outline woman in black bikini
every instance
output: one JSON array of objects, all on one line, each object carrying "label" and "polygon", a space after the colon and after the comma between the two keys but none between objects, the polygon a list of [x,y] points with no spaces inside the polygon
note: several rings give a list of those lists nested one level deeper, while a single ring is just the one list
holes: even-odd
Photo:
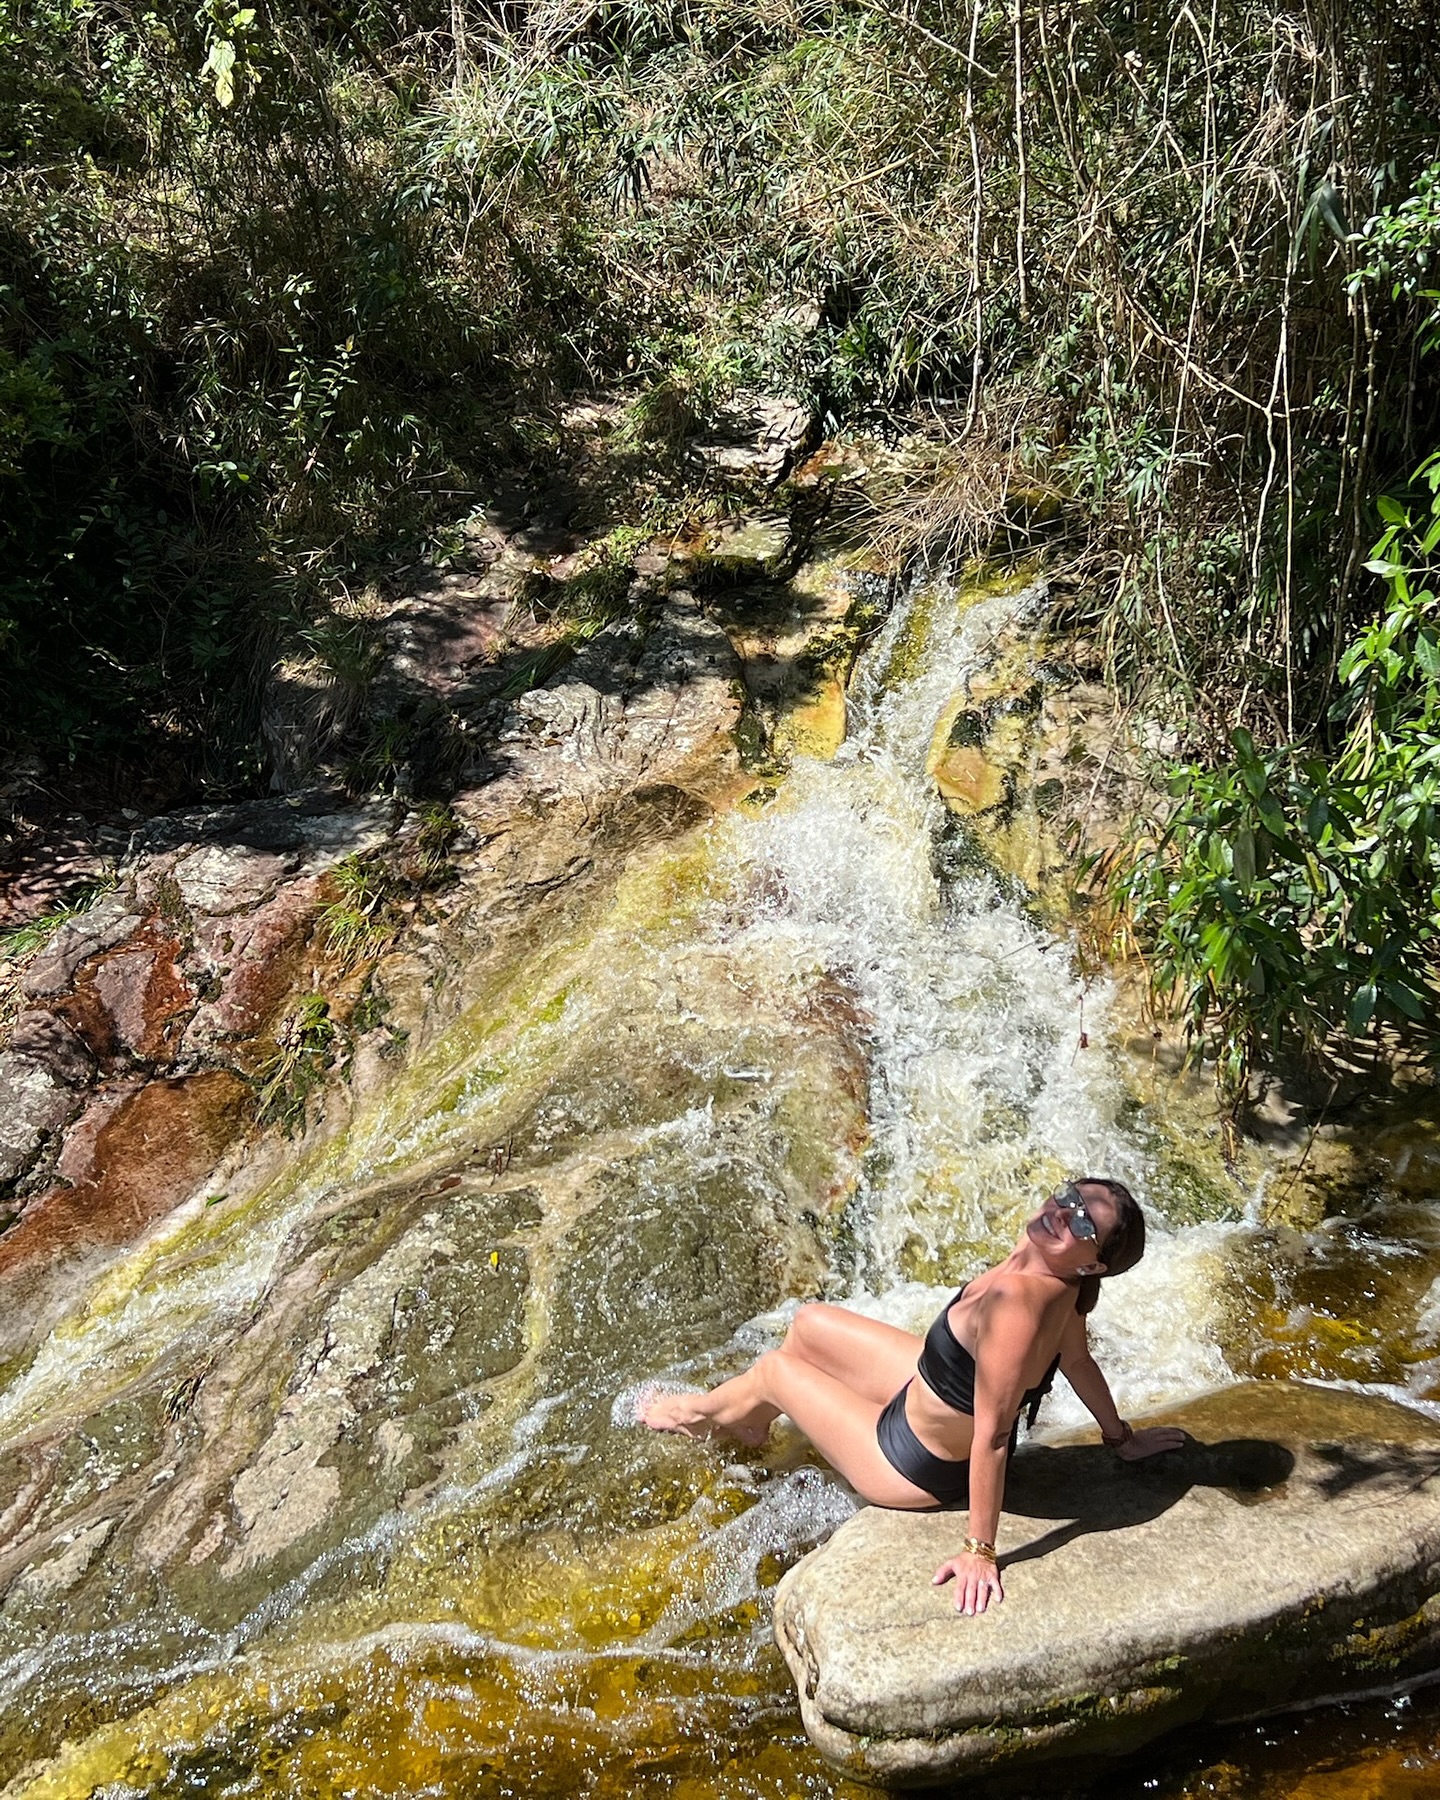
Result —
[{"label": "woman in black bikini", "polygon": [[1023,1409],[1033,1418],[1058,1369],[1097,1420],[1104,1441],[1129,1461],[1179,1447],[1184,1434],[1168,1427],[1134,1432],[1118,1415],[1105,1378],[1089,1353],[1085,1316],[1094,1307],[1101,1278],[1126,1272],[1142,1258],[1145,1237],[1144,1215],[1126,1187],[1109,1179],[1088,1177],[1066,1184],[1029,1220],[1011,1256],[961,1288],[920,1341],[915,1335],[829,1304],[801,1307],[780,1349],[764,1354],[749,1370],[706,1394],[654,1394],[642,1408],[643,1421],[654,1428],[695,1435],[722,1432],[754,1445],[763,1442],[780,1411],[788,1415],[843,1477],[872,1505],[918,1510],[968,1505],[970,1531],[961,1554],[940,1565],[935,1583],[956,1579],[956,1610],[977,1614],[1004,1597],[994,1549],[1008,1458]]}]

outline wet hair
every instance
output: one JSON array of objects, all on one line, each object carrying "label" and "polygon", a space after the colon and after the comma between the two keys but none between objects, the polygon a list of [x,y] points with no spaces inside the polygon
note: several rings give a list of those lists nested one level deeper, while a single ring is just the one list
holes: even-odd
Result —
[{"label": "wet hair", "polygon": [[1099,1298],[1101,1280],[1127,1272],[1141,1260],[1145,1250],[1146,1230],[1144,1215],[1133,1195],[1124,1184],[1106,1177],[1082,1176],[1075,1180],[1076,1187],[1097,1186],[1108,1192],[1114,1206],[1116,1218],[1102,1248],[1097,1245],[1097,1258],[1106,1264],[1105,1274],[1081,1277],[1076,1305],[1077,1312],[1084,1315],[1092,1311]]}]

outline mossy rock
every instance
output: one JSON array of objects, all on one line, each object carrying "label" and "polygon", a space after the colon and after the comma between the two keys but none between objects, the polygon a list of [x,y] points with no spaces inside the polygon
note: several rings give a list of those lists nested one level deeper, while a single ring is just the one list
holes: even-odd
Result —
[{"label": "mossy rock", "polygon": [[947,750],[932,772],[937,786],[950,809],[963,816],[972,816],[991,811],[1003,805],[1010,791],[1010,782],[1006,771],[992,762],[982,748],[962,746]]}]

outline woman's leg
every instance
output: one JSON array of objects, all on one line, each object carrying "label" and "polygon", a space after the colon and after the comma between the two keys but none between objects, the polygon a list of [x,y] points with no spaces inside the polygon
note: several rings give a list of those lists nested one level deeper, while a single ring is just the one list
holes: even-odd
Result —
[{"label": "woman's leg", "polygon": [[817,1303],[800,1306],[782,1344],[783,1353],[798,1357],[840,1381],[861,1397],[883,1405],[915,1374],[923,1338],[839,1306]]},{"label": "woman's leg", "polygon": [[[800,1307],[778,1352],[835,1379],[859,1398],[881,1407],[913,1376],[923,1339],[838,1306],[815,1303]],[[720,1430],[750,1445],[762,1445],[779,1410],[787,1410],[761,1397],[751,1378],[753,1369],[704,1395],[656,1395],[643,1409],[642,1418],[653,1427],[697,1436]]]},{"label": "woman's leg", "polygon": [[[661,1400],[678,1402],[686,1411],[686,1422],[669,1428],[736,1431],[758,1416],[785,1412],[838,1473],[872,1504],[914,1510],[934,1508],[934,1498],[898,1473],[881,1451],[875,1431],[882,1404],[860,1396],[842,1382],[786,1351],[771,1351],[744,1374],[703,1396],[661,1396]],[[647,1409],[647,1422],[662,1425],[652,1409]]]}]

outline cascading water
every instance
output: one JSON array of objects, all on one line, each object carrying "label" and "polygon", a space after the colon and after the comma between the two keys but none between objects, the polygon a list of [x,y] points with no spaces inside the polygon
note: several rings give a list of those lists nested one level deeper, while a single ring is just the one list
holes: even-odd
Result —
[{"label": "cascading water", "polygon": [[[1157,1199],[1145,1133],[1122,1119],[1134,1107],[1104,1040],[1108,989],[1077,978],[1067,943],[1028,919],[1013,888],[985,869],[943,810],[926,758],[946,703],[989,665],[1002,634],[1034,612],[1044,592],[1028,587],[965,597],[943,582],[918,588],[894,614],[855,674],[847,740],[831,763],[803,763],[761,821],[732,821],[726,839],[737,882],[758,893],[729,934],[731,951],[793,970],[839,974],[855,998],[868,1053],[871,1145],[853,1215],[863,1247],[845,1297],[910,1328],[920,1328],[950,1287],[1008,1248],[1039,1191],[1070,1173],[1105,1171]],[[1228,1378],[1210,1329],[1222,1227],[1156,1235],[1147,1263],[1097,1319],[1122,1404],[1134,1408]]]},{"label": "cascading water", "polygon": [[[0,1513],[39,1466],[68,1458],[49,1502],[66,1522],[50,1558],[13,1585],[0,1617],[0,1775],[9,1796],[476,1795],[671,1794],[694,1800],[851,1793],[805,1746],[768,1628],[767,1591],[784,1566],[850,1510],[852,1499],[785,1433],[764,1455],[659,1439],[633,1425],[633,1393],[654,1379],[711,1380],[772,1339],[795,1295],[822,1291],[914,1327],[955,1282],[1004,1250],[1037,1192],[1064,1172],[1107,1171],[1134,1183],[1157,1221],[1149,1256],[1095,1314],[1097,1347],[1125,1409],[1228,1381],[1221,1306],[1246,1227],[1172,1210],[1154,1124],[1135,1106],[1105,1034],[1106,990],[1077,979],[1067,945],[1035,923],[940,807],[925,765],[937,719],[1033,597],[1026,589],[968,594],[941,580],[909,593],[855,672],[848,740],[833,761],[798,763],[772,803],[636,862],[604,918],[553,944],[463,1018],[340,1144],[313,1155],[239,1207],[192,1207],[76,1296],[46,1344],[0,1388]],[[1418,1342],[1440,1331],[1440,1307],[1419,1316],[1440,1247],[1429,1242],[1405,1291]],[[1080,1416],[1063,1390],[1047,1404],[1051,1423]]]}]

